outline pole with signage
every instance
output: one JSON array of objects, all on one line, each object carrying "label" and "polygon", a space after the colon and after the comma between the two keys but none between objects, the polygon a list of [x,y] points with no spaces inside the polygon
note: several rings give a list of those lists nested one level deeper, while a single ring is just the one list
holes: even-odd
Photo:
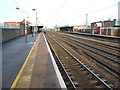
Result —
[{"label": "pole with signage", "polygon": [[25,42],[27,42],[27,23],[25,19]]},{"label": "pole with signage", "polygon": [[35,34],[37,31],[37,18],[38,20],[37,15],[37,11],[36,13],[36,29]]}]

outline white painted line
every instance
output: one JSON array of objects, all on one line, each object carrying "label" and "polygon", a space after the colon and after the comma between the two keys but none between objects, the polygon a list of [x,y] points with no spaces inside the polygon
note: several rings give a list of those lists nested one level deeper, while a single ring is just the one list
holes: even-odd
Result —
[{"label": "white painted line", "polygon": [[47,41],[45,35],[43,34],[45,40],[48,50],[49,53],[54,67],[56,73],[60,84],[61,88],[67,88],[61,74],[58,68],[55,60],[49,46]]}]

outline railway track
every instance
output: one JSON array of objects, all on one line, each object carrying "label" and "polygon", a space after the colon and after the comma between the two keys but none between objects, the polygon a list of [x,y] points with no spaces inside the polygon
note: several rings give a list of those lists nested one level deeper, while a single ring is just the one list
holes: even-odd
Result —
[{"label": "railway track", "polygon": [[[71,37],[67,35],[67,36],[63,36],[63,35],[61,36],[57,34],[58,36],[60,36],[60,37],[68,38],[69,37],[69,39],[71,39],[74,40],[75,42],[79,43],[89,47],[93,49],[95,49],[105,53],[109,55],[112,55],[112,57],[115,56],[115,58],[117,58],[117,59],[120,58],[120,55],[118,53],[120,53],[118,52],[120,48],[119,47],[115,47],[115,46],[107,45],[107,44],[100,43],[98,44],[99,46],[102,45],[101,47],[102,47],[102,48],[98,48],[98,47],[96,47],[96,45],[94,45],[95,43],[98,43],[98,42],[94,42],[95,41],[85,40],[85,39],[81,40],[81,43],[80,40],[78,38]],[[103,48],[103,45],[106,46],[108,48],[110,47],[111,50],[111,47],[114,47],[113,50],[116,51],[116,53],[113,53],[113,52],[104,49],[102,49]],[[93,42],[93,44],[92,45],[88,45],[91,44]],[[88,41],[90,41],[89,43]],[[87,41],[85,42],[85,41]],[[74,39],[73,39],[74,38]],[[86,42],[87,42],[87,43]],[[111,57],[110,57],[111,58]],[[119,62],[118,63],[119,63]]]},{"label": "railway track", "polygon": [[52,49],[52,50],[54,53],[55,58],[59,61],[56,62],[60,63],[57,65],[59,66],[61,71],[63,72],[64,69],[64,74],[62,74],[66,83],[68,87],[73,88],[76,90],[76,89],[83,88],[83,89],[86,88],[104,88],[112,90],[112,88],[103,80],[96,74],[91,70],[90,71],[89,67],[86,67],[88,66],[84,64],[72,54],[64,47],[55,39],[53,39],[50,35],[46,35],[48,41]]},{"label": "railway track", "polygon": [[[112,61],[117,63],[120,64],[120,62],[118,60],[120,57],[120,55],[119,54],[110,52],[96,47],[92,46],[88,44],[84,43],[72,38],[64,37],[65,38],[66,38],[70,41],[74,41],[74,43],[78,43],[79,47],[81,44],[82,48],[83,46],[87,46],[86,49],[89,50],[95,53],[98,52],[97,54],[99,54],[99,55],[111,60]],[[90,48],[91,48],[92,49],[90,49]],[[95,51],[97,52],[94,52]],[[88,49],[88,48],[89,48],[89,49]]]},{"label": "railway track", "polygon": [[[91,62],[90,66],[89,64],[89,63],[84,62],[84,60],[82,61],[87,64],[91,69],[92,68],[92,70],[96,69],[95,72],[100,74],[99,76],[103,78],[105,77],[109,82],[110,83],[114,84],[113,85],[113,87],[118,87],[120,79],[119,76],[120,73],[119,68],[119,63],[113,60],[113,61],[108,58],[107,60],[105,57],[104,57],[98,54],[93,49],[89,50],[89,48],[86,49],[85,45],[81,46],[79,45],[81,44],[77,43],[73,40],[67,40],[65,39],[70,37],[65,37],[63,36],[59,37],[59,34],[57,34],[49,32],[49,34],[54,38],[59,40],[56,40],[60,42],[58,43],[62,43],[60,44],[64,43],[70,47],[80,55],[81,55],[87,59],[89,60],[87,62]],[[93,63],[95,63],[97,67],[95,67],[91,64]],[[98,69],[97,71],[97,68],[103,69],[104,70],[100,70]],[[76,53],[75,55],[73,51],[73,53],[76,57]],[[78,56],[77,56],[78,58],[80,57]],[[92,65],[92,66],[91,68],[91,66]],[[105,73],[102,73],[103,72]]]},{"label": "railway track", "polygon": [[[62,35],[72,37],[70,38],[74,38],[80,41],[87,42],[90,44],[92,43],[93,44],[96,46],[101,48],[102,46],[102,48],[106,50],[107,49],[109,51],[113,51],[113,53],[118,53],[120,49],[118,42],[116,46],[114,42],[112,45],[108,42],[106,43],[102,41],[95,40],[93,39],[87,38],[83,37],[85,38],[78,36],[80,37],[73,35],[61,33]],[[103,48],[103,47],[104,47],[105,48]]]},{"label": "railway track", "polygon": [[100,35],[94,34],[95,35],[86,33],[72,32],[66,32],[64,33],[74,34],[78,36],[90,38],[95,39],[101,41],[106,41],[114,43],[119,43],[119,39],[120,39],[119,37],[113,37],[104,35]]},{"label": "railway track", "polygon": [[[73,39],[73,37],[71,38],[70,37],[67,37],[68,36],[64,37],[64,36],[59,36],[59,35],[56,35],[62,38],[62,39],[63,37],[66,39],[66,38],[69,39],[70,42],[71,40],[77,43],[78,43],[78,46],[79,44],[81,45],[82,44],[83,46],[87,46],[88,48],[91,48],[91,50],[86,48],[87,50],[89,50],[95,53],[99,51],[99,53],[98,53],[101,56],[105,57],[105,58],[109,59],[114,62],[118,64],[120,64],[120,62],[118,61],[120,57],[120,55],[118,54],[119,52],[116,53],[112,53],[113,52],[107,51],[107,50],[104,50],[100,48],[98,48],[94,46],[91,46],[91,45],[81,42],[79,40]],[[94,52],[95,50],[97,50],[96,52]],[[119,50],[119,49],[116,49]],[[93,51],[94,50],[94,51]]]},{"label": "railway track", "polygon": [[[104,55],[105,58],[107,58],[109,62],[109,60],[110,60],[116,63],[117,64],[116,67],[112,66],[112,68],[110,64],[106,64],[106,63],[100,60],[94,56],[89,54],[90,53],[92,52],[96,54],[96,52],[97,51],[95,51],[92,49],[90,49],[80,45],[79,43],[75,43],[75,41],[69,40],[68,41],[70,42],[75,44],[75,45],[85,49],[86,50],[91,51],[89,53],[83,52],[86,54],[96,61],[101,65],[102,65],[103,69],[105,66],[106,71],[107,70],[112,74],[119,79],[120,79],[119,76],[120,72],[118,70],[118,65],[119,63],[113,59],[110,58]],[[76,47],[67,42],[66,43],[67,38],[66,40],[64,37],[65,41],[62,41],[75,49]],[[104,57],[103,56],[103,55],[102,55],[99,53],[97,53],[97,55]],[[80,52],[78,51],[77,51],[78,53]],[[61,40],[63,39],[58,39]],[[57,36],[58,36],[58,35],[57,34]],[[56,38],[57,38],[57,37],[56,36]],[[63,37],[62,36],[62,38],[63,38]],[[104,66],[104,67],[103,68],[103,66]]]}]

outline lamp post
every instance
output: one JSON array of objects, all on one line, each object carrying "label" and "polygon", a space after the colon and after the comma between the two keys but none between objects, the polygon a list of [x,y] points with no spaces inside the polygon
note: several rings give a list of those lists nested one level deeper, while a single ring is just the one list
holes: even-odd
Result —
[{"label": "lamp post", "polygon": [[[25,38],[25,42],[27,42],[27,29],[26,20],[25,18],[24,25],[24,32]],[[16,7],[17,10],[21,9],[17,7]],[[27,18],[28,18],[28,17],[27,16]]]},{"label": "lamp post", "polygon": [[25,22],[25,42],[27,42],[27,30],[26,19]]},{"label": "lamp post", "polygon": [[35,26],[35,33],[36,33],[38,28],[37,27],[37,21],[38,17],[37,19],[37,13],[36,9],[31,9],[34,11],[36,11],[36,15]]},{"label": "lamp post", "polygon": [[28,21],[27,21],[29,17],[27,17],[25,21],[25,40],[27,43],[27,37],[28,31],[27,27],[28,29]]}]

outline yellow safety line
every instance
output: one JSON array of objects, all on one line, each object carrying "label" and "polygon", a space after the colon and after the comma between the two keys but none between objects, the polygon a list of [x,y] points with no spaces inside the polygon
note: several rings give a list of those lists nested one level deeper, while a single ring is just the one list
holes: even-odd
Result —
[{"label": "yellow safety line", "polygon": [[38,41],[38,37],[41,35],[39,34],[33,46],[32,47],[32,48],[29,53],[23,65],[15,79],[10,89],[10,90],[14,90],[12,89],[15,88],[22,73],[29,58],[32,51],[35,46],[36,42]]}]

